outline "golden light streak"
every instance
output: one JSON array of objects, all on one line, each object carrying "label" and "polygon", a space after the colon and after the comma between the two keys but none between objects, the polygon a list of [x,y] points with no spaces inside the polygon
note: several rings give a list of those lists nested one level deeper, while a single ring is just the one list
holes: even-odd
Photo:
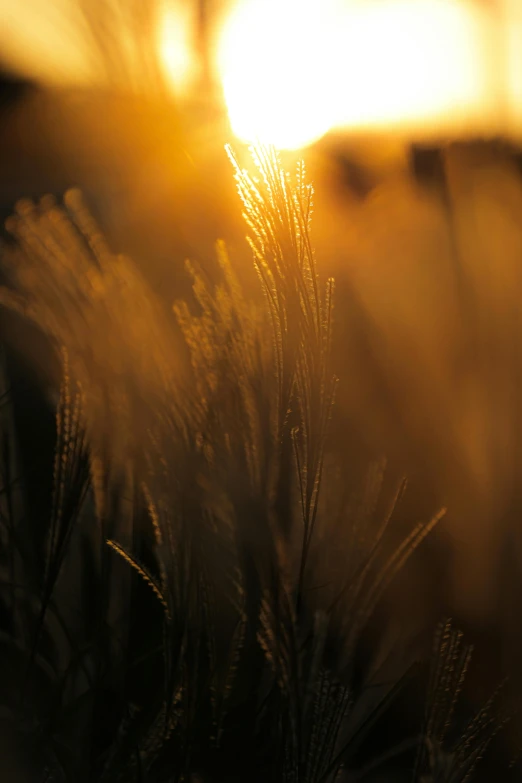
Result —
[{"label": "golden light streak", "polygon": [[193,24],[193,15],[189,11],[187,4],[178,0],[178,2],[165,4],[160,14],[160,21],[158,27],[160,56],[164,64],[167,75],[175,93],[183,95],[188,92],[194,83],[198,68],[195,46]]},{"label": "golden light streak", "polygon": [[10,0],[0,0],[0,49],[2,60],[10,67],[30,78],[54,85],[87,83],[92,76],[92,68],[89,63],[88,48],[76,25],[75,6],[68,0],[53,0],[47,3],[40,0],[26,0],[22,3],[14,3]]}]

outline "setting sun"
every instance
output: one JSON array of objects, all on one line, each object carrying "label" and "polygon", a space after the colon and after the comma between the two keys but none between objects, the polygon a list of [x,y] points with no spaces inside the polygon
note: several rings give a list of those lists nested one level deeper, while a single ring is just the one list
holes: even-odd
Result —
[{"label": "setting sun", "polygon": [[232,128],[238,137],[248,141],[256,139],[290,149],[306,146],[333,128],[367,129],[372,128],[421,129],[427,121],[449,128],[479,116],[493,116],[503,95],[504,69],[498,44],[502,23],[470,3],[447,0],[338,0],[242,0],[224,25],[218,48],[218,65]]},{"label": "setting sun", "polygon": [[251,0],[239,4],[226,23],[219,43],[218,64],[232,127],[237,136],[247,141],[257,140],[272,143],[281,148],[292,149],[308,145],[325,134],[334,122],[337,102],[336,86],[331,77],[339,68],[340,41],[336,25],[340,11],[339,3],[331,0]]},{"label": "setting sun", "polygon": [[387,132],[397,130],[411,138],[429,134],[451,138],[482,134],[522,136],[522,0],[497,0],[489,3],[479,0],[225,0],[202,6],[182,0],[153,0],[147,5],[148,24],[134,24],[132,7],[126,3],[103,6],[107,15],[98,19],[96,3],[77,0],[28,0],[24,4],[0,0],[0,42],[4,67],[46,85],[102,87],[113,84],[151,93],[156,87],[151,75],[149,46],[166,76],[175,99],[192,101],[200,87],[199,75],[207,73],[201,59],[209,58],[208,74],[213,84],[220,84],[233,132],[240,140],[272,142],[279,148],[298,149],[311,144],[332,129]]}]

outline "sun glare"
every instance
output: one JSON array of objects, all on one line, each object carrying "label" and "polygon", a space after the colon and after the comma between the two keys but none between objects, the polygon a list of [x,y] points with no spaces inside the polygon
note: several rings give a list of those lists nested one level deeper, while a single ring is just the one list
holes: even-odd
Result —
[{"label": "sun glare", "polygon": [[[425,131],[454,136],[480,133],[522,135],[522,0],[264,0],[223,0],[208,17],[212,54],[233,130],[242,140],[270,142],[283,149],[297,149],[309,145],[330,130],[345,128],[357,131],[398,129],[413,137]],[[4,64],[45,83],[99,85],[106,77],[99,55],[78,14],[78,0],[26,0],[22,3],[0,0],[0,42]],[[192,97],[197,90],[197,78],[201,70],[197,6],[184,0],[155,0],[158,16],[156,47],[175,94]],[[108,28],[101,42],[107,50],[113,39],[122,47],[122,30]],[[142,60],[133,61],[136,40],[121,50],[130,67],[142,68]]]},{"label": "sun glare", "polygon": [[258,140],[267,143],[272,143],[281,148],[292,149],[308,145],[326,133],[334,121],[337,97],[330,76],[336,71],[339,52],[336,23],[338,16],[339,3],[333,0],[247,0],[238,4],[225,24],[218,49],[218,66],[232,127],[237,136],[246,141]]},{"label": "sun glare", "polygon": [[462,0],[316,0],[241,0],[224,25],[218,49],[218,64],[232,128],[238,137],[246,141],[261,140],[289,150],[308,145],[333,128],[417,128],[427,121],[453,127],[462,118],[476,117],[482,112],[494,112],[499,93],[498,73],[503,67],[494,46],[497,37],[493,28],[502,24],[497,17],[487,17],[478,7]]},{"label": "sun glare", "polygon": [[489,54],[483,38],[483,21],[476,7],[448,0],[394,0],[390,2],[371,0],[363,4],[353,3],[346,7],[343,23],[345,34],[341,80],[337,76],[339,104],[338,123],[344,126],[397,126],[451,118],[455,112],[473,113],[486,102],[488,81],[492,72]]}]

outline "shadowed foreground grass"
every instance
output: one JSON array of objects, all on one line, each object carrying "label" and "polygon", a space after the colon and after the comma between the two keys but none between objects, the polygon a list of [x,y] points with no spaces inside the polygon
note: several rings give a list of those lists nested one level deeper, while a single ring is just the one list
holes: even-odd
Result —
[{"label": "shadowed foreground grass", "polygon": [[[186,264],[193,283],[193,300],[176,302],[172,313],[166,312],[130,260],[112,253],[76,191],[67,193],[63,206],[46,197],[38,204],[21,201],[7,227],[15,240],[3,249],[10,283],[0,291],[2,304],[34,323],[60,356],[63,376],[56,414],[56,450],[49,502],[32,503],[33,476],[24,475],[6,388],[2,413],[1,578],[0,628],[2,755],[6,779],[49,781],[273,781],[323,783],[337,779],[464,783],[506,721],[498,693],[476,711],[463,686],[472,654],[449,620],[438,628],[431,667],[423,640],[402,631],[384,601],[388,585],[445,514],[444,507],[411,524],[403,510],[409,486],[379,459],[352,471],[349,446],[330,448],[335,425],[334,283],[319,276],[310,234],[313,192],[301,163],[294,177],[283,171],[273,149],[253,149],[255,176],[242,169],[229,149],[243,208],[259,288],[248,294],[222,243],[217,246],[218,276],[211,279],[202,267]],[[508,780],[507,764],[496,779]]]}]

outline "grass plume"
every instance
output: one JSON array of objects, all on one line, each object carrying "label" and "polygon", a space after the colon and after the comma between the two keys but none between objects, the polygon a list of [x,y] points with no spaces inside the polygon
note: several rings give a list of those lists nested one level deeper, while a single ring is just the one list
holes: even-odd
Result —
[{"label": "grass plume", "polygon": [[[284,170],[273,148],[252,149],[254,175],[243,169],[228,148],[244,212],[259,288],[248,297],[223,243],[217,243],[218,279],[211,279],[201,264],[186,262],[193,291],[192,301],[176,301],[168,313],[145,283],[131,260],[112,253],[77,191],[68,192],[62,206],[51,199],[20,203],[8,227],[15,241],[3,249],[11,284],[0,291],[0,302],[33,320],[63,357],[64,375],[56,425],[57,447],[43,576],[43,599],[32,618],[42,643],[33,645],[33,670],[62,626],[51,684],[53,710],[37,710],[37,729],[46,739],[46,761],[64,780],[149,782],[236,778],[301,783],[333,782],[342,768],[355,773],[363,740],[395,705],[406,675],[401,665],[385,683],[356,671],[365,631],[391,581],[446,512],[444,508],[411,530],[400,544],[390,548],[390,530],[400,512],[407,482],[397,484],[388,509],[382,509],[384,463],[379,462],[356,505],[330,497],[338,491],[330,471],[329,421],[334,415],[335,368],[332,347],[334,284],[319,274],[310,232],[314,193],[301,162],[293,178]],[[433,678],[426,716],[424,750],[419,751],[417,783],[426,775],[426,747],[441,747],[468,660],[451,628],[444,627],[440,648],[441,663]],[[469,724],[453,754],[454,781],[466,781],[484,744],[489,726],[485,711]],[[333,535],[330,511],[337,504],[346,544],[342,581],[336,577],[328,601],[310,586],[338,541]],[[78,589],[59,592],[59,580],[65,563],[78,573]],[[66,613],[65,604],[82,596],[87,610]],[[181,338],[188,362],[177,355]],[[64,716],[77,728],[73,735]]]}]

